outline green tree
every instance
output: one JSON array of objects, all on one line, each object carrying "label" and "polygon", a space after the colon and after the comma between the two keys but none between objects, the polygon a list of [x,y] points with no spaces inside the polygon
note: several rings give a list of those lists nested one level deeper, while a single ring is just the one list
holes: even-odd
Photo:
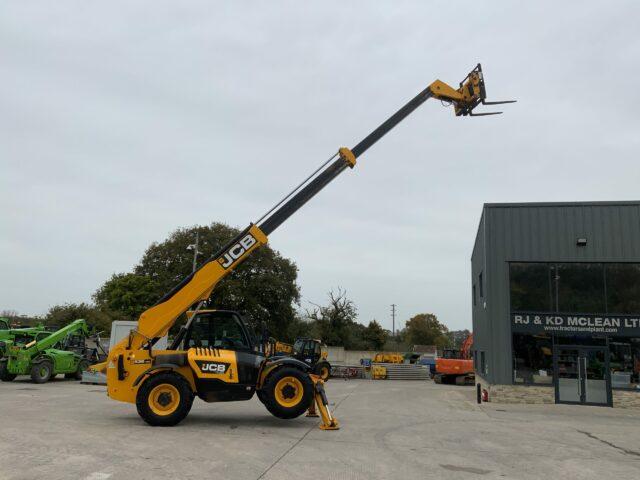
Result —
[{"label": "green tree", "polygon": [[329,301],[328,305],[322,306],[317,305],[310,311],[307,314],[313,323],[314,336],[321,338],[327,345],[339,346],[343,346],[348,349],[361,349],[365,347],[364,336],[365,327],[356,322],[357,314],[357,309],[355,305],[351,300],[347,298],[345,291],[338,289],[337,292],[331,291],[328,293]]},{"label": "green tree", "polygon": [[44,321],[45,325],[52,327],[60,328],[78,319],[85,319],[90,328],[94,328],[98,331],[103,331],[109,334],[111,327],[112,317],[108,314],[92,305],[85,303],[76,304],[72,303],[62,304],[51,307],[45,316]]},{"label": "green tree", "polygon": [[461,349],[462,345],[465,340],[471,333],[468,329],[462,330],[456,330],[447,332],[448,342],[448,346],[454,349]]},{"label": "green tree", "polygon": [[0,311],[0,317],[4,318],[8,321],[9,325],[13,328],[18,328],[22,327],[33,326],[43,323],[43,318],[39,316],[32,316],[20,314],[15,310],[9,309],[4,310]]},{"label": "green tree", "polygon": [[[297,284],[297,266],[268,246],[262,246],[250,255],[237,269],[218,284],[208,302],[208,307],[237,310],[250,316],[257,326],[264,322],[273,336],[284,339],[288,337],[288,328],[295,318],[295,306],[299,300],[299,288]],[[238,230],[221,223],[213,223],[212,225],[177,229],[162,243],[154,243],[147,249],[140,262],[134,269],[135,276],[142,276],[152,281],[144,286],[155,290],[155,300],[159,299],[192,272],[193,253],[186,248],[194,242],[196,233],[199,237],[198,251],[202,252],[198,263],[201,264],[213,255],[231,239],[238,234]],[[134,301],[119,300],[111,297],[111,303],[125,306],[130,311],[136,311]],[[152,295],[144,294],[140,300],[139,308],[147,304]]]},{"label": "green tree", "polygon": [[304,318],[300,315],[296,313],[292,322],[288,325],[286,334],[282,338],[283,341],[290,342],[294,342],[296,338],[303,337],[313,337],[315,333],[313,329],[314,325],[309,319]]},{"label": "green tree", "polygon": [[364,332],[364,338],[367,344],[367,348],[371,350],[382,350],[388,338],[388,334],[386,330],[384,330],[380,324],[374,319],[369,323]]},{"label": "green tree", "polygon": [[447,346],[449,342],[447,327],[440,323],[435,315],[430,313],[425,313],[416,315],[406,322],[406,326],[402,334],[404,341],[411,345],[435,345],[441,348]]},{"label": "green tree", "polygon": [[155,303],[158,298],[158,287],[155,281],[148,276],[134,274],[132,273],[123,273],[119,274],[115,274],[96,291],[93,297],[96,304],[102,311],[109,312],[111,316],[123,320],[137,320],[140,314]]}]

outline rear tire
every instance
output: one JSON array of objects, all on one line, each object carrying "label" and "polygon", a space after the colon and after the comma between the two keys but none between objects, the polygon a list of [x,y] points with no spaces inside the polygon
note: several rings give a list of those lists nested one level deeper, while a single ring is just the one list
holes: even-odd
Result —
[{"label": "rear tire", "polygon": [[260,401],[262,403],[266,405],[266,393],[262,389],[260,390],[256,390],[256,395]]},{"label": "rear tire", "polygon": [[329,378],[331,373],[331,367],[329,363],[325,361],[320,361],[322,362],[317,363],[314,369],[314,374],[318,375],[324,382],[328,381]]},{"label": "rear tire", "polygon": [[192,406],[194,397],[190,385],[181,375],[171,372],[162,372],[152,376],[143,383],[139,389],[136,398],[136,405],[138,413],[147,424],[154,426],[172,426],[177,424],[187,416]]},{"label": "rear tire", "polygon": [[17,374],[12,374],[7,371],[7,366],[6,362],[1,362],[0,365],[0,380],[4,382],[8,382],[12,381],[16,378]]},{"label": "rear tire", "polygon": [[313,382],[307,373],[292,367],[280,367],[267,378],[263,387],[262,392],[264,398],[263,402],[270,413],[275,416],[282,419],[290,419],[295,418],[303,414],[309,407],[313,399],[313,391],[314,387]]},{"label": "rear tire", "polygon": [[51,379],[53,371],[53,366],[50,360],[42,360],[42,361],[33,365],[30,372],[31,378],[34,383],[41,384],[48,382]]}]

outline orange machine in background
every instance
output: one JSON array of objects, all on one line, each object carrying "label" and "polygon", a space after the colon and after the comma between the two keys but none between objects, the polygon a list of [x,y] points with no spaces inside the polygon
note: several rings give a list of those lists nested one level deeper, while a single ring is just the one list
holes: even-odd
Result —
[{"label": "orange machine in background", "polygon": [[475,379],[473,361],[471,358],[471,350],[473,343],[473,334],[470,334],[464,341],[460,350],[450,349],[444,349],[442,357],[436,358],[436,372],[433,379],[437,383],[454,383],[458,385],[473,385]]}]

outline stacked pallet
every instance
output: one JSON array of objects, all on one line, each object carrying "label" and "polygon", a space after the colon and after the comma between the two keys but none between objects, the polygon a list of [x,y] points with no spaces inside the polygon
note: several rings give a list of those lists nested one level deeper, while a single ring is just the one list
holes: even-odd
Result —
[{"label": "stacked pallet", "polygon": [[429,367],[427,366],[412,364],[377,363],[373,363],[372,365],[377,365],[385,367],[387,374],[385,379],[392,380],[426,380],[430,378],[430,374]]}]

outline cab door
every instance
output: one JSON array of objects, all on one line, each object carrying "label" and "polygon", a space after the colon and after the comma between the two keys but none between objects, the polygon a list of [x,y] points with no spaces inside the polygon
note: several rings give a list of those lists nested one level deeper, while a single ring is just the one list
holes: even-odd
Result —
[{"label": "cab door", "polygon": [[[194,318],[184,340],[184,346],[186,350],[194,349],[198,352],[198,360],[196,360],[197,376],[204,379],[217,379],[229,384],[255,385],[258,373],[263,357],[255,352],[252,343],[251,338],[242,319],[236,312],[222,311],[200,313]],[[216,370],[212,366],[216,364],[222,374],[218,375]]]}]

